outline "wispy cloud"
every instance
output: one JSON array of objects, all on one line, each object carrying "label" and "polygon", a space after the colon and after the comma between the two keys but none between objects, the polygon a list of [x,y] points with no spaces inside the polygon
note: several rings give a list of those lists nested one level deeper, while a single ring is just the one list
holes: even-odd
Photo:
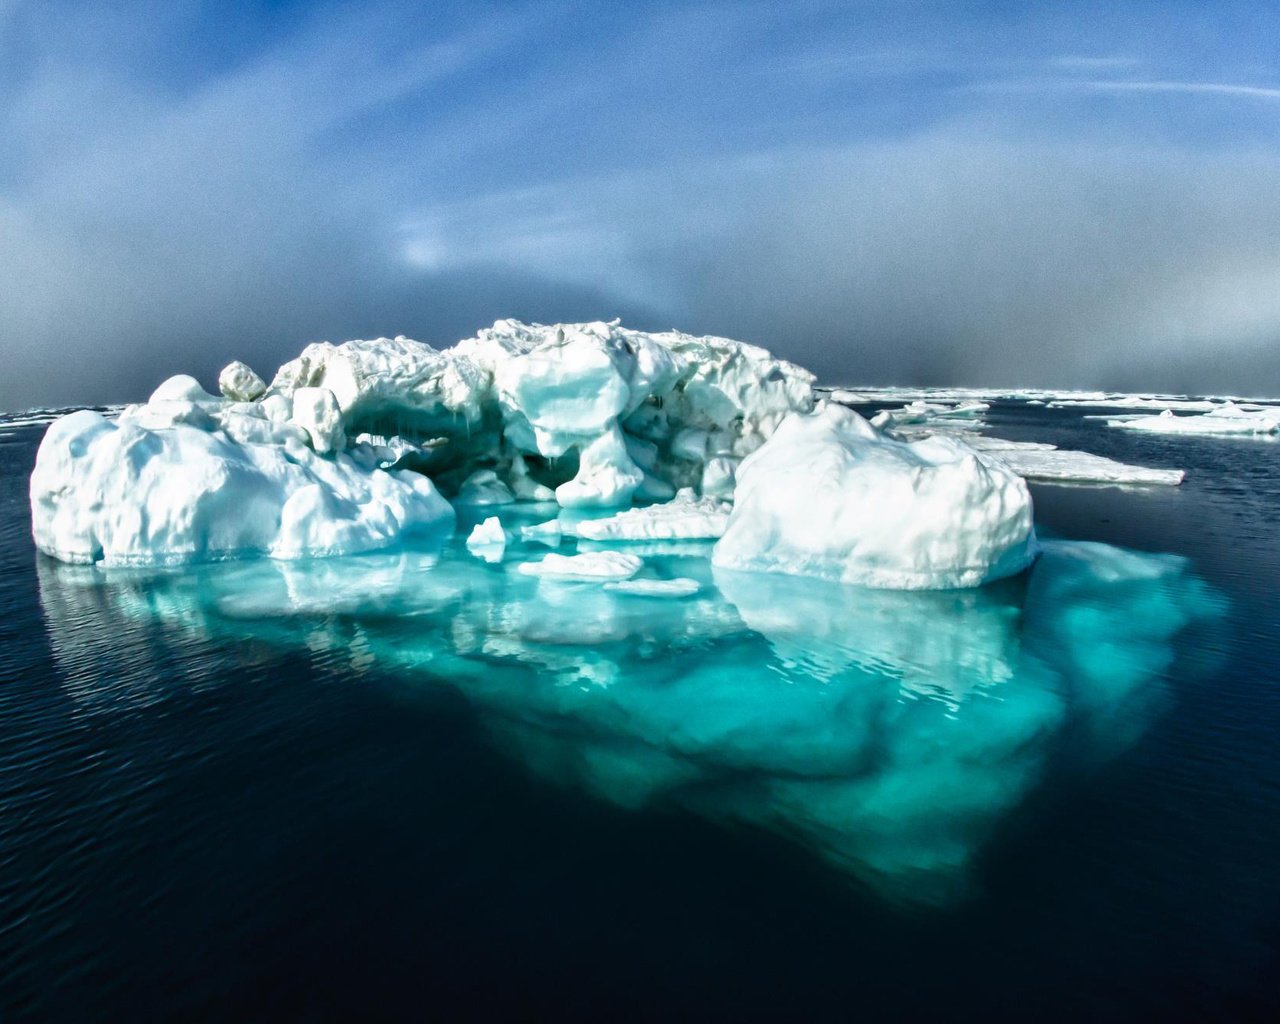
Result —
[{"label": "wispy cloud", "polygon": [[1217,82],[1164,80],[1098,79],[1076,83],[1057,83],[1064,85],[1085,87],[1091,90],[1122,93],[1166,93],[1192,95],[1222,96],[1245,99],[1257,99],[1271,101],[1280,100],[1280,87],[1275,86]]},{"label": "wispy cloud", "polygon": [[[1064,54],[1063,12],[964,22],[949,8],[889,16],[841,5],[503,5],[478,18],[469,4],[332,6],[246,30],[220,7],[191,3],[72,7],[0,0],[0,359],[0,406],[138,397],[168,372],[212,373],[229,358],[245,358],[265,373],[308,340],[401,331],[445,343],[501,315],[551,319],[609,316],[746,336],[838,376],[878,380],[971,379],[1163,387],[1209,347],[1222,389],[1280,374],[1273,239],[1280,230],[1280,201],[1269,198],[1280,167],[1280,141],[1261,101],[1276,99],[1266,46],[1210,60],[1192,6],[1185,41],[1157,45],[1151,23],[1112,24],[1100,13]],[[1145,104],[1069,102],[1061,93],[1161,93],[1169,102]]]}]

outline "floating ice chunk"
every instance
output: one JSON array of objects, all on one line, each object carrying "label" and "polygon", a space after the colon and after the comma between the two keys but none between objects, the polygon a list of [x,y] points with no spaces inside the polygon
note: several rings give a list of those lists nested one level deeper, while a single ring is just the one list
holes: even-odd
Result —
[{"label": "floating ice chunk", "polygon": [[464,482],[456,498],[456,503],[477,506],[502,505],[514,503],[515,497],[510,488],[500,480],[495,471],[485,469],[473,472]]},{"label": "floating ice chunk", "polygon": [[936,437],[908,444],[884,437],[853,411],[829,403],[811,415],[791,415],[760,450],[743,461],[727,530],[714,549],[713,562],[721,567],[817,576],[870,586],[900,589],[969,587],[1016,573],[1031,563],[1036,551],[1031,501],[1025,482],[1002,463],[949,438]]},{"label": "floating ice chunk", "polygon": [[[30,488],[34,539],[40,550],[68,562],[119,564],[159,564],[260,554],[283,558],[330,555],[382,548],[414,530],[452,525],[453,512],[428,479],[413,473],[369,471],[344,454],[324,459],[295,438],[270,444],[238,443],[212,422],[200,427],[181,422],[153,429],[126,413],[117,424],[86,410],[63,418],[49,427],[38,452]],[[162,405],[192,404],[162,401]]]},{"label": "floating ice chunk", "polygon": [[617,513],[607,518],[584,520],[574,526],[574,533],[581,538],[599,541],[618,541],[688,539],[716,539],[722,536],[727,525],[731,508],[730,503],[711,498],[697,498],[690,489],[682,489],[671,502],[637,508]]},{"label": "floating ice chunk", "polygon": [[233,361],[220,372],[218,380],[219,388],[223,396],[230,400],[240,402],[252,402],[261,397],[266,391],[266,384],[261,377],[243,362]]},{"label": "floating ice chunk", "polygon": [[1229,404],[1202,415],[1177,416],[1167,410],[1158,416],[1108,420],[1110,426],[1128,430],[1167,434],[1218,435],[1271,435],[1280,432],[1280,410],[1247,411]]},{"label": "floating ice chunk", "polygon": [[565,580],[595,581],[625,580],[635,575],[643,565],[643,560],[637,556],[611,551],[598,551],[569,556],[552,553],[545,556],[541,561],[520,563],[517,569],[521,574],[545,578]]},{"label": "floating ice chunk", "polygon": [[917,400],[899,409],[885,409],[875,414],[870,421],[873,426],[882,429],[914,425],[954,422],[958,427],[973,424],[989,409],[989,405],[980,401],[970,400],[954,403],[933,403]]},{"label": "floating ice chunk", "polygon": [[501,562],[504,554],[507,536],[498,517],[491,516],[475,527],[467,539],[466,546],[471,553],[491,563]]},{"label": "floating ice chunk", "polygon": [[519,527],[522,540],[544,544],[550,547],[556,547],[560,545],[562,538],[562,526],[558,518],[543,522]]},{"label": "floating ice chunk", "polygon": [[313,448],[320,454],[326,454],[343,449],[346,443],[341,414],[336,398],[328,388],[316,387],[304,387],[294,391],[292,395],[292,421],[307,432]]},{"label": "floating ice chunk", "polygon": [[1131,465],[1086,452],[1069,450],[1041,450],[1015,448],[990,450],[991,457],[1000,460],[1024,478],[1046,482],[1066,482],[1108,484],[1145,484],[1177,486],[1185,479],[1185,471],[1178,469],[1164,469]]},{"label": "floating ice chunk", "polygon": [[1105,396],[1092,395],[1078,398],[1057,398],[1048,403],[1050,408],[1101,408],[1147,410],[1154,412],[1174,410],[1188,412],[1199,412],[1206,413],[1222,407],[1220,403],[1204,399],[1189,399],[1182,397],[1160,397],[1129,395],[1117,395]]},{"label": "floating ice chunk", "polygon": [[684,576],[670,579],[633,578],[604,584],[604,590],[652,598],[679,598],[688,597],[698,593],[702,586],[695,580]]}]

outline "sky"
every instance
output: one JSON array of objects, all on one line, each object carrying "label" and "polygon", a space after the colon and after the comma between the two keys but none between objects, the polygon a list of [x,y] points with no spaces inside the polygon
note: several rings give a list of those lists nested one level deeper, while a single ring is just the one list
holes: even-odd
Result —
[{"label": "sky", "polygon": [[266,376],[310,341],[403,334],[443,347],[504,316],[546,322],[621,318],[627,326],[720,334],[754,342],[810,367],[829,383],[1030,386],[1280,395],[1280,5],[1230,2],[1096,3],[385,3],[0,0],[0,409],[141,400],[167,375],[190,371],[212,388],[220,365],[241,358]]}]

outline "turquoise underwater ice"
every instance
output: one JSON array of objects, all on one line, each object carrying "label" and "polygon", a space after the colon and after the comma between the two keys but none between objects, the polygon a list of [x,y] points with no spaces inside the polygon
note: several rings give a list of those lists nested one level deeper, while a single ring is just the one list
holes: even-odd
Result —
[{"label": "turquoise underwater ice", "polygon": [[1029,573],[979,590],[924,592],[871,591],[812,579],[711,569],[706,543],[628,544],[646,559],[645,576],[695,578],[702,589],[687,598],[654,598],[521,575],[515,565],[540,549],[518,547],[496,566],[470,556],[457,537],[384,553],[301,562],[245,561],[157,571],[79,567],[39,561],[40,592],[55,652],[72,680],[88,634],[108,646],[114,630],[145,621],[216,637],[239,637],[336,653],[356,677],[370,669],[399,681],[404,696],[446,685],[466,696],[500,747],[535,773],[628,809],[668,807],[780,834],[893,901],[946,904],[970,892],[975,859],[1003,824],[1053,772],[1089,770],[1129,748],[1154,722],[1167,695],[1164,676],[1188,630],[1217,621],[1221,603],[1180,557],[1137,553],[1097,543],[1050,541]]}]

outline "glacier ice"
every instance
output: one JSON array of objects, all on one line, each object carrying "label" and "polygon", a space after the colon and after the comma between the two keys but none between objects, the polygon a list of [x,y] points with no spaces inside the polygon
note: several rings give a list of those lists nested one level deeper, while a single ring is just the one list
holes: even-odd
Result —
[{"label": "glacier ice", "polygon": [[1030,496],[1024,481],[1003,464],[945,436],[905,444],[882,435],[856,413],[839,405],[825,404],[812,414],[795,414],[784,421],[770,439],[739,466],[735,502],[724,534],[714,548],[713,561],[721,567],[817,576],[870,586],[909,589],[973,586],[1019,572],[1033,560],[1036,549]]}]

